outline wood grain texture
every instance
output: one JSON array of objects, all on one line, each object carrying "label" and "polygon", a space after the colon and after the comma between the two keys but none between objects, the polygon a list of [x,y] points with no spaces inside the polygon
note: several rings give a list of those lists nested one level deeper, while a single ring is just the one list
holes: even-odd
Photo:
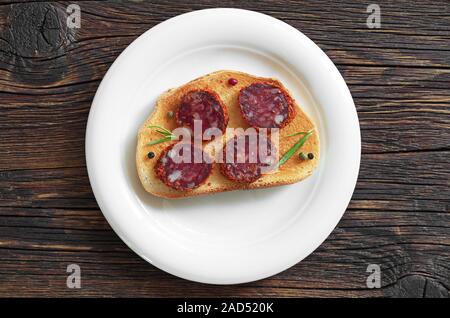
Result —
[{"label": "wood grain texture", "polygon": [[[168,296],[176,296],[383,297],[450,297],[450,2],[380,1],[382,24],[381,29],[367,29],[366,3],[350,1],[231,1],[201,0],[191,4],[181,4],[176,1],[81,1],[82,29],[68,29],[65,25],[67,2],[49,2],[3,1],[0,5],[0,296]],[[296,27],[318,44],[336,64],[349,86],[357,108],[362,134],[362,158],[359,179],[351,202],[342,220],[327,240],[307,259],[279,275],[260,281],[242,285],[219,287],[188,282],[160,271],[139,258],[114,234],[99,210],[88,181],[84,157],[84,137],[87,118],[93,96],[107,69],[124,48],[143,32],[163,20],[188,11],[218,6],[246,8],[269,14]],[[66,266],[73,262],[82,267],[82,288],[77,290],[66,288]],[[366,284],[368,264],[380,264],[382,271],[382,289],[367,289]]]}]

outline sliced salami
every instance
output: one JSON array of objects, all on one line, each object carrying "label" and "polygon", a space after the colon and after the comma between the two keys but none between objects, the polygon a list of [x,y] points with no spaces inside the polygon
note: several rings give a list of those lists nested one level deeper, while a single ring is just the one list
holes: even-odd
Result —
[{"label": "sliced salami", "polygon": [[267,83],[254,83],[242,89],[239,94],[239,102],[241,110],[243,116],[250,126],[257,128],[281,128],[288,124],[290,120],[294,117],[295,113],[292,99],[284,89]]},{"label": "sliced salami", "polygon": [[241,183],[251,183],[257,180],[266,172],[270,171],[275,162],[276,151],[270,140],[260,135],[253,135],[258,138],[253,138],[248,135],[238,135],[235,136],[227,142],[223,150],[223,162],[220,166],[220,170],[224,176],[233,181]]},{"label": "sliced salami", "polygon": [[[201,149],[194,147],[193,143],[184,144],[178,143],[167,147],[161,154],[155,166],[155,172],[159,179],[165,183],[168,186],[174,189],[184,191],[188,191],[196,188],[203,184],[209,176],[212,170],[212,161],[208,155]],[[183,151],[189,151],[186,153]]]},{"label": "sliced salami", "polygon": [[202,120],[202,134],[209,128],[217,128],[223,132],[225,131],[228,121],[228,116],[226,108],[220,99],[220,98],[215,92],[208,90],[193,90],[184,95],[176,113],[176,120],[179,125],[191,128],[191,130],[194,130],[194,120]]}]

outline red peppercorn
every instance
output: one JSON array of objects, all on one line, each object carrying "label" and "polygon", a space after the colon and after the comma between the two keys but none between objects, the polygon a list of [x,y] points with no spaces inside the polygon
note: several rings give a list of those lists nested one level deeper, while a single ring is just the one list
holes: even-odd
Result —
[{"label": "red peppercorn", "polygon": [[238,83],[237,79],[233,78],[230,78],[228,81],[229,84],[233,86],[237,84]]}]

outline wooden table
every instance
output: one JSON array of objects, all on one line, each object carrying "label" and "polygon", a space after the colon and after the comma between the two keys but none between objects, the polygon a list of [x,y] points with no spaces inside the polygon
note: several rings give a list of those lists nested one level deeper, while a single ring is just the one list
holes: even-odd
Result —
[{"label": "wooden table", "polygon": [[[0,11],[0,296],[259,296],[263,297],[334,296],[370,297],[387,296],[448,297],[450,288],[450,108],[450,1],[399,1],[377,2],[381,8],[381,29],[369,29],[366,24],[368,2],[342,1],[226,1],[200,0],[195,5],[179,4],[175,1],[115,1],[111,2],[89,1],[77,2],[81,9],[81,29],[71,29],[66,26],[66,8],[70,3],[1,3]],[[269,14],[298,28],[322,48],[339,68],[351,90],[359,115],[362,137],[362,160],[358,183],[350,205],[338,226],[326,241],[309,257],[289,270],[265,280],[237,286],[211,286],[186,281],[167,274],[145,262],[130,250],[111,229],[98,208],[87,177],[84,148],[85,127],[93,96],[107,69],[126,46],[147,29],[166,19],[188,11],[216,6],[245,8]],[[66,287],[67,266],[73,263],[80,265],[82,272],[82,289],[70,289]],[[369,289],[366,284],[368,264],[380,264],[382,288]]]}]

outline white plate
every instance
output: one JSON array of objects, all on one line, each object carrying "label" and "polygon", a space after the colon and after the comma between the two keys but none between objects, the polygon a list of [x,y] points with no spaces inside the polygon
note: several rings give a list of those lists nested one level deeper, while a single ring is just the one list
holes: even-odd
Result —
[{"label": "white plate", "polygon": [[[107,220],[124,242],[144,259],[163,270],[183,278],[206,283],[229,284],[248,282],[268,277],[289,268],[313,252],[328,236],[341,218],[349,202],[357,180],[360,158],[360,130],[354,103],[345,82],[332,62],[312,41],[291,26],[269,16],[249,11],[234,9],[208,9],[181,15],[161,23],[139,37],[118,57],[105,76],[96,94],[89,116],[86,138],[86,157],[90,181],[97,201]],[[159,95],[168,88],[175,87],[204,74],[223,69],[239,70],[260,76],[277,77],[291,90],[299,103],[318,125],[321,142],[321,157],[319,167],[310,178],[297,184],[262,190],[228,192],[209,196],[177,200],[161,199],[145,193],[138,179],[135,164],[136,135],[139,127],[150,113]]]}]

